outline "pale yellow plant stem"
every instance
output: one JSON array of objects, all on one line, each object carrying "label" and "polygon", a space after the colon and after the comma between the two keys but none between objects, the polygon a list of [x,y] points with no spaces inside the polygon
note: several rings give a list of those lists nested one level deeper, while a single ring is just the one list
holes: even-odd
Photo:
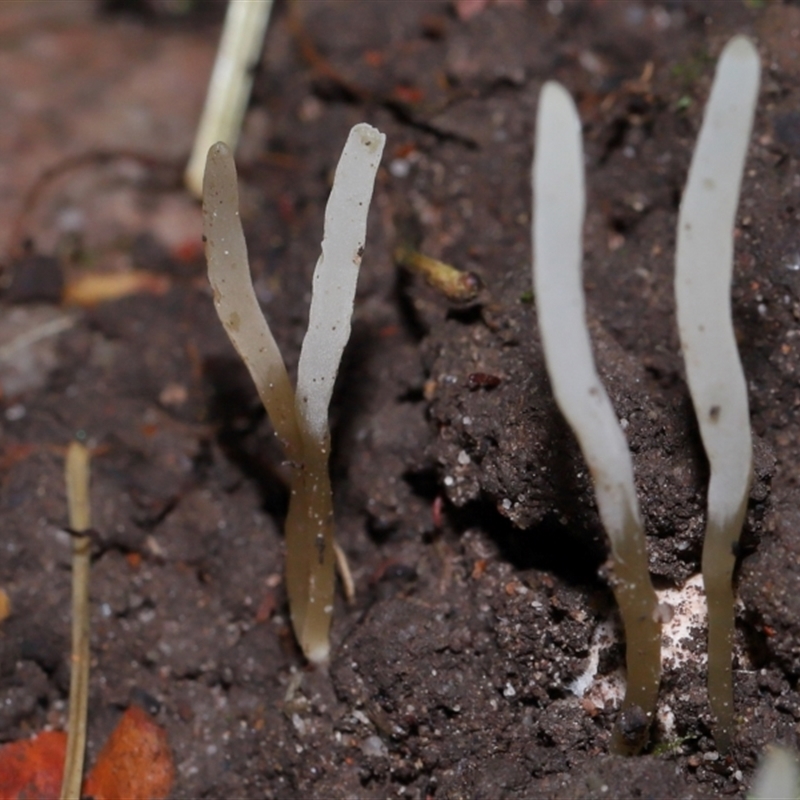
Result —
[{"label": "pale yellow plant stem", "polygon": [[[67,747],[64,773],[60,797],[64,800],[80,800],[85,752],[88,697],[90,646],[89,579],[91,553],[90,536],[75,536],[73,541],[72,598],[72,648]],[[72,442],[67,451],[65,470],[70,527],[73,532],[82,532],[90,529],[89,466],[90,456],[87,448],[76,442]]]}]

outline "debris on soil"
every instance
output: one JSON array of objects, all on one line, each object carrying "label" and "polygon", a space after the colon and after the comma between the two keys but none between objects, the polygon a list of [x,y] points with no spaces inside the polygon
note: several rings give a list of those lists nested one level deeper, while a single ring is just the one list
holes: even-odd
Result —
[{"label": "debris on soil", "polygon": [[24,800],[37,797],[58,797],[60,793],[66,748],[66,734],[59,731],[46,731],[29,739],[2,745],[0,749],[0,797],[4,800]]},{"label": "debris on soil", "polygon": [[[90,160],[49,180],[18,231],[0,230],[2,353],[0,360],[0,509],[3,519],[0,579],[14,610],[0,627],[0,742],[15,742],[66,723],[70,537],[63,532],[62,446],[77,436],[105,451],[93,473],[92,653],[87,744],[90,764],[132,698],[143,698],[168,736],[176,773],[171,797],[305,798],[611,796],[744,796],[759,755],[770,741],[798,746],[800,651],[798,433],[800,282],[800,156],[791,125],[800,103],[799,8],[790,2],[557,0],[511,5],[482,3],[478,17],[460,19],[451,1],[276,3],[241,142],[242,208],[256,294],[288,363],[297,363],[336,149],[354,123],[365,119],[387,133],[387,156],[378,174],[350,339],[331,406],[332,478],[339,538],[357,590],[352,607],[337,592],[330,671],[305,672],[289,627],[280,533],[287,506],[281,454],[247,375],[217,323],[200,253],[200,211],[176,181],[186,163],[219,35],[219,5],[193,2],[183,15],[161,12],[162,3],[74,3],[0,3],[0,64],[9,90],[0,96],[0,152],[4,153],[0,216],[14,221],[29,190],[50,168],[92,152],[146,151],[153,159]],[[719,50],[737,32],[755,38],[765,72],[736,223],[732,311],[749,390],[756,473],[738,559],[734,688],[738,727],[731,754],[721,758],[713,745],[704,671],[705,632],[693,625],[679,669],[664,669],[654,750],[635,760],[606,756],[617,707],[569,690],[596,655],[598,683],[618,672],[621,648],[595,632],[616,625],[604,569],[606,549],[585,466],[547,386],[530,293],[530,168],[536,101],[543,81],[556,78],[577,98],[586,144],[585,286],[595,359],[629,441],[656,589],[678,588],[699,571],[708,472],[686,390],[674,314],[673,281],[677,207]],[[480,303],[454,304],[393,262],[409,218],[418,229],[415,250],[480,278]],[[64,310],[57,296],[58,278],[135,270],[166,277],[167,289]],[[44,257],[45,292],[14,291],[16,260],[26,253]]]},{"label": "debris on soil", "polygon": [[130,706],[123,715],[97,759],[97,762],[84,783],[82,794],[100,800],[113,800],[117,798],[147,798],[151,800],[164,800],[169,796],[175,776],[175,770],[165,731],[153,721],[149,714],[137,706]]},{"label": "debris on soil", "polygon": [[[122,716],[83,784],[80,795],[101,800],[114,800],[118,798],[147,798],[151,800],[165,800],[171,791],[175,771],[165,731],[153,721],[149,714],[137,706],[131,706]],[[0,799],[5,800],[24,800],[41,797],[53,798],[60,795],[67,743],[66,734],[60,731],[45,731],[29,739],[13,742],[0,746]]]}]

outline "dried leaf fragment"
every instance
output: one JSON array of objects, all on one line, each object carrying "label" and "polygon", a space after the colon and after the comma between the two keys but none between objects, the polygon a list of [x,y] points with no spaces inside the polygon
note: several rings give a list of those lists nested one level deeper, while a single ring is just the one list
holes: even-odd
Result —
[{"label": "dried leaf fragment", "polygon": [[66,734],[59,731],[46,731],[28,740],[12,742],[0,747],[0,800],[31,800],[35,798],[58,797],[61,786],[64,760],[66,749]]},{"label": "dried leaf fragment", "polygon": [[2,622],[10,616],[12,609],[11,601],[8,594],[4,589],[0,588],[0,622]]},{"label": "dried leaf fragment", "polygon": [[146,293],[158,296],[165,294],[170,289],[170,280],[166,276],[140,270],[115,273],[95,273],[82,275],[69,281],[64,289],[64,303],[70,305],[91,306],[104,302],[117,300],[132,294]]},{"label": "dried leaf fragment", "polygon": [[93,769],[84,784],[83,795],[99,800],[116,800],[120,798],[147,798],[151,800],[162,800],[169,795],[175,776],[175,769],[166,733],[144,710],[132,705],[125,713],[103,748]]}]

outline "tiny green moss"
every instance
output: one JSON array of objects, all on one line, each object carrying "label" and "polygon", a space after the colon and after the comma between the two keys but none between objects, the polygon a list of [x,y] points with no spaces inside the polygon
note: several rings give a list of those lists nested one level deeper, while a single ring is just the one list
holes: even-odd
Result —
[{"label": "tiny green moss", "polygon": [[698,737],[688,735],[687,736],[677,737],[664,741],[653,747],[651,755],[659,757],[666,757],[676,755],[682,752],[683,745],[689,742],[695,741]]}]

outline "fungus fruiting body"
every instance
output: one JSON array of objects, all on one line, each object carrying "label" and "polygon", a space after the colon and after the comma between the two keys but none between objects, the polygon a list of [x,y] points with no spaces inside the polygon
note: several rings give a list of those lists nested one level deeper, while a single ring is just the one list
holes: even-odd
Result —
[{"label": "fungus fruiting body", "polygon": [[635,752],[643,746],[655,708],[660,680],[660,626],[657,620],[657,598],[649,577],[646,546],[635,489],[629,449],[613,408],[595,369],[586,321],[582,280],[582,230],[585,208],[581,130],[577,110],[568,92],[559,83],[549,82],[542,88],[537,119],[533,179],[534,201],[533,240],[534,264],[533,276],[538,322],[548,372],[557,404],[576,435],[592,475],[599,512],[611,544],[612,587],[622,615],[626,639],[627,689],[620,716],[641,718],[643,722],[624,731],[617,725],[613,746],[617,752]]},{"label": "fungus fruiting body", "polygon": [[[711,467],[702,569],[709,618],[708,681],[710,705],[717,719],[716,744],[722,752],[728,749],[733,731],[733,700],[731,670],[734,612],[732,580],[736,546],[744,520],[752,472],[752,449],[746,386],[731,320],[730,289],[733,260],[733,229],[744,164],[758,92],[760,67],[757,50],[745,36],[732,38],[721,55],[679,214],[675,283],[678,323],[688,382],[705,450]],[[536,127],[536,145],[533,174],[534,202],[533,241],[536,308],[546,363],[557,404],[575,433],[592,474],[600,515],[612,546],[612,584],[624,622],[628,681],[620,718],[641,719],[630,738],[618,724],[613,745],[616,752],[633,752],[643,746],[657,699],[660,676],[660,650],[657,599],[648,573],[646,548],[633,481],[633,473],[626,441],[595,370],[586,323],[581,277],[582,233],[585,205],[581,132],[577,110],[567,90],[551,81],[542,88]]]},{"label": "fungus fruiting body", "polygon": [[330,441],[327,417],[329,404],[344,347],[349,339],[356,283],[365,243],[367,214],[386,136],[367,124],[356,125],[351,131],[339,161],[326,211],[322,252],[315,269],[308,331],[303,343],[298,368],[297,391],[293,391],[281,354],[258,304],[251,281],[246,246],[239,217],[237,179],[230,148],[220,142],[210,148],[204,180],[204,231],[209,274],[217,311],[229,337],[248,368],[277,435],[282,442],[292,471],[289,510],[285,527],[287,555],[286,575],[292,625],[305,655],[313,664],[326,662],[329,652],[329,633],[333,604],[335,553],[331,489],[328,468]]},{"label": "fungus fruiting body", "polygon": [[752,471],[752,448],[746,385],[731,319],[730,290],[733,261],[733,232],[740,186],[758,92],[760,67],[758,54],[750,40],[740,35],[729,42],[722,53],[692,161],[679,215],[676,262],[675,287],[679,330],[688,383],[710,469],[706,528],[702,561],[702,570],[709,611],[708,682],[710,703],[717,719],[716,744],[724,752],[729,746],[733,728],[733,699],[731,669],[734,622],[734,597],[732,583],[736,547],[745,516]]}]

